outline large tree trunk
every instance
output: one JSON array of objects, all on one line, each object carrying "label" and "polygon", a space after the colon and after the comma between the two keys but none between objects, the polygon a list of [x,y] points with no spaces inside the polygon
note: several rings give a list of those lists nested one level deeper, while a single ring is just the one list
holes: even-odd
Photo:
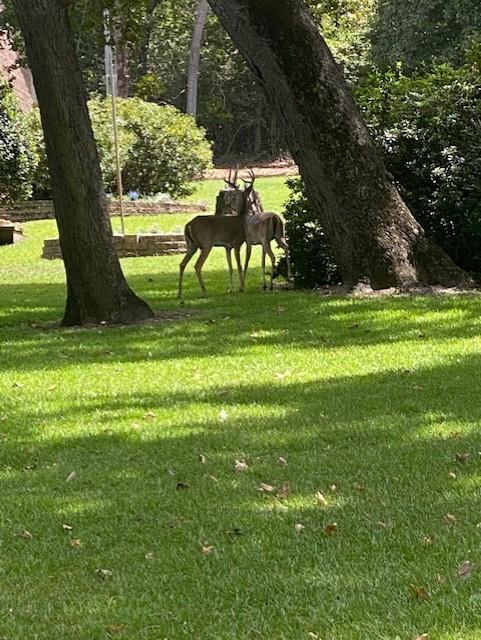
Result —
[{"label": "large tree trunk", "polygon": [[197,114],[198,78],[199,70],[201,45],[203,34],[209,11],[209,5],[207,0],[199,0],[197,8],[195,21],[191,43],[188,69],[187,86],[187,97],[186,112],[195,118]]},{"label": "large tree trunk", "polygon": [[304,179],[309,197],[329,237],[332,249],[345,283],[352,286],[366,278],[376,288],[398,285],[432,284],[455,285],[468,283],[469,279],[440,248],[428,239],[390,182],[381,158],[375,148],[340,70],[302,0],[209,0],[210,5],[257,77],[266,94],[269,103],[285,133],[287,143]]},{"label": "large tree trunk", "polygon": [[42,119],[56,215],[67,280],[67,301],[63,324],[68,325],[104,322],[131,322],[152,317],[152,310],[134,294],[125,281],[114,246],[110,221],[107,213],[98,157],[87,109],[86,98],[68,21],[66,4],[59,0],[37,0],[33,2],[14,0],[15,10],[24,36],[28,61],[32,71]]}]

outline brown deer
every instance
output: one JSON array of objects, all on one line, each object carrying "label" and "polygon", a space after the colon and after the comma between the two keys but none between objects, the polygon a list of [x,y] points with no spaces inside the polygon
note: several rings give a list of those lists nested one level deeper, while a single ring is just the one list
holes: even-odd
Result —
[{"label": "brown deer", "polygon": [[289,249],[285,236],[284,222],[278,214],[270,212],[263,212],[258,196],[254,190],[255,174],[249,170],[250,180],[243,180],[245,184],[243,209],[239,215],[245,221],[246,253],[244,272],[244,282],[245,279],[253,245],[262,245],[262,284],[264,291],[267,287],[265,270],[266,254],[271,258],[271,268],[269,289],[273,290],[273,278],[275,267],[275,257],[270,244],[274,239],[278,247],[284,250],[286,259],[288,279],[291,280],[291,273]]},{"label": "brown deer", "polygon": [[[178,298],[182,300],[183,286],[183,275],[187,265],[195,253],[200,249],[200,254],[194,266],[203,295],[207,294],[202,275],[202,268],[213,247],[225,247],[229,273],[230,290],[233,291],[233,273],[231,253],[234,250],[239,276],[239,290],[244,291],[244,277],[239,250],[246,240],[244,217],[236,215],[199,215],[186,224],[184,232],[187,247],[187,251],[180,264],[179,277]],[[231,171],[225,181],[230,188],[238,189],[237,182],[237,170],[232,178]]]}]

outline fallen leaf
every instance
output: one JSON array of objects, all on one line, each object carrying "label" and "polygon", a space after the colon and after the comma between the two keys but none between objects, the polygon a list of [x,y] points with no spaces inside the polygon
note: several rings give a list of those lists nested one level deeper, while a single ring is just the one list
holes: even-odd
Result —
[{"label": "fallen leaf", "polygon": [[429,640],[429,634],[427,633],[422,633],[422,634],[417,636],[415,639],[416,640]]},{"label": "fallen leaf", "polygon": [[207,478],[214,482],[218,482],[218,479],[214,476],[210,474],[206,476],[208,477]]},{"label": "fallen leaf", "polygon": [[67,482],[73,481],[76,477],[76,475],[77,475],[75,471],[73,471],[67,476],[66,481]]},{"label": "fallen leaf", "polygon": [[426,600],[431,596],[428,592],[424,587],[420,586],[411,585],[412,590],[415,597],[420,600]]},{"label": "fallen leaf", "polygon": [[393,526],[392,525],[392,524],[388,522],[382,521],[378,521],[377,523],[379,527],[383,529],[387,529]]},{"label": "fallen leaf", "polygon": [[358,483],[354,483],[353,485],[353,489],[354,489],[361,492],[365,490],[365,487],[362,485]]},{"label": "fallen leaf", "polygon": [[456,453],[455,457],[457,462],[462,464],[466,462],[470,456],[470,454],[469,452],[465,452],[463,453]]},{"label": "fallen leaf", "polygon": [[337,486],[336,484],[332,484],[330,487],[331,491],[336,492],[338,487]]},{"label": "fallen leaf", "polygon": [[308,632],[308,638],[311,640],[320,640],[320,638],[316,633],[312,632]]},{"label": "fallen leaf", "polygon": [[13,388],[23,388],[24,386],[25,385],[19,382],[14,382],[12,385]]},{"label": "fallen leaf", "polygon": [[327,500],[324,495],[321,491],[317,491],[315,494],[315,498],[317,503],[323,505],[327,505]]},{"label": "fallen leaf", "polygon": [[258,486],[258,490],[264,493],[273,493],[276,491],[276,487],[272,485],[264,483],[262,483]]},{"label": "fallen leaf", "polygon": [[206,464],[207,460],[205,456],[206,455],[200,454],[198,456],[198,461],[202,464]]},{"label": "fallen leaf", "polygon": [[337,532],[338,528],[338,527],[337,523],[329,523],[324,529],[324,533],[327,535],[333,535]]},{"label": "fallen leaf", "polygon": [[215,545],[203,544],[202,547],[202,554],[206,556],[209,555],[211,555],[215,547],[213,546]]},{"label": "fallen leaf", "polygon": [[305,527],[302,523],[296,523],[294,526],[295,530],[297,533],[301,533],[304,531]]},{"label": "fallen leaf", "polygon": [[236,472],[239,472],[244,471],[248,469],[248,465],[245,461],[244,459],[238,460],[236,459],[235,461],[234,468]]},{"label": "fallen leaf", "polygon": [[283,499],[281,498],[285,498],[289,497],[290,493],[290,487],[288,482],[284,482],[284,483],[281,488],[277,491],[277,497]]},{"label": "fallen leaf", "polygon": [[153,420],[156,416],[156,414],[154,412],[150,411],[146,413],[145,413],[143,417],[146,420]]},{"label": "fallen leaf", "polygon": [[451,470],[448,474],[448,476],[452,479],[456,479],[457,477],[456,473],[452,471]]},{"label": "fallen leaf", "polygon": [[190,485],[186,483],[182,482],[178,482],[176,485],[176,489],[179,490],[186,490],[190,488]]},{"label": "fallen leaf", "polygon": [[17,534],[16,533],[17,537],[27,540],[29,540],[33,539],[33,534],[31,533],[27,530],[23,530]]},{"label": "fallen leaf", "polygon": [[71,547],[74,548],[79,548],[82,546],[82,542],[81,539],[71,539],[70,542]]},{"label": "fallen leaf", "polygon": [[438,573],[436,577],[438,584],[444,584],[446,579],[445,578],[443,575]]},{"label": "fallen leaf", "polygon": [[284,458],[280,456],[277,460],[277,463],[280,467],[285,468],[288,466],[288,461]]},{"label": "fallen leaf", "polygon": [[447,525],[451,525],[455,523],[456,523],[456,516],[452,515],[454,514],[447,513],[443,518],[443,523]]},{"label": "fallen leaf", "polygon": [[470,577],[473,571],[473,567],[472,563],[468,560],[465,560],[460,566],[457,571],[457,575],[459,579],[464,580]]},{"label": "fallen leaf", "polygon": [[223,408],[219,413],[219,419],[221,422],[225,422],[228,419],[229,415]]},{"label": "fallen leaf", "polygon": [[277,372],[274,377],[275,377],[276,380],[282,380],[290,376],[292,372],[290,371],[292,370],[287,370],[283,372]]},{"label": "fallen leaf", "polygon": [[425,546],[429,546],[429,545],[433,544],[433,538],[430,536],[424,536],[422,541]]},{"label": "fallen leaf", "polygon": [[62,524],[62,529],[65,531],[72,531],[73,529],[74,528],[70,525],[66,524]]},{"label": "fallen leaf", "polygon": [[154,559],[154,552],[150,551],[146,553],[144,557],[145,557],[145,559],[150,561]]},{"label": "fallen leaf", "polygon": [[108,634],[112,635],[113,634],[117,634],[122,632],[124,627],[120,624],[110,624],[105,627],[105,629]]},{"label": "fallen leaf", "polygon": [[104,580],[110,579],[113,575],[112,571],[111,571],[107,569],[97,569],[95,572],[98,577]]}]

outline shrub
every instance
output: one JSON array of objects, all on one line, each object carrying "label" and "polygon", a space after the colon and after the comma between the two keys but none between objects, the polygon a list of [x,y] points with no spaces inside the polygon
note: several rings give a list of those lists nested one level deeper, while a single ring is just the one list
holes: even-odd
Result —
[{"label": "shrub", "polygon": [[386,166],[393,176],[403,198],[417,219],[445,251],[464,269],[479,274],[481,270],[481,74],[474,59],[472,64],[456,69],[449,65],[442,65],[429,74],[406,77],[398,69],[382,74],[372,74],[358,91],[358,99],[377,143],[383,153]]},{"label": "shrub", "polygon": [[[286,221],[286,229],[290,250],[292,272],[296,286],[307,288],[313,288],[331,284],[339,281],[339,276],[335,262],[332,256],[326,236],[318,219],[313,213],[306,196],[303,181],[299,178],[292,178],[286,181],[291,190],[291,195],[285,207],[284,214]],[[283,264],[285,259],[282,259],[279,270],[284,271]]]},{"label": "shrub", "polygon": [[33,173],[38,160],[35,151],[35,147],[32,136],[25,117],[20,108],[18,101],[8,86],[0,80],[0,204],[5,204],[15,200],[27,199],[31,196]]},{"label": "shrub", "polygon": [[[138,98],[117,99],[118,140],[124,192],[135,191],[143,195],[152,195],[159,192],[168,193],[173,197],[188,195],[192,190],[189,184],[194,177],[200,174],[211,165],[212,152],[202,129],[198,128],[193,119],[171,107],[145,102]],[[99,155],[104,184],[107,191],[116,191],[116,162],[112,128],[111,99],[94,99],[89,102],[89,110]],[[38,152],[42,159],[36,173],[35,190],[39,194],[48,192],[48,174],[38,111],[31,116],[32,127],[39,146]]]}]

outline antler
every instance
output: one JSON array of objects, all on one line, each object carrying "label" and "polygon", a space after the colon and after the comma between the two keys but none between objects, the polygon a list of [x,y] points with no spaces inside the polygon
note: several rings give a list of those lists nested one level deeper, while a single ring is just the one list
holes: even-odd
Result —
[{"label": "antler", "polygon": [[254,183],[255,183],[256,177],[252,169],[249,169],[248,174],[249,172],[250,180],[246,180],[242,178],[241,178],[245,185],[245,190],[247,190],[252,191]]},{"label": "antler", "polygon": [[240,188],[237,184],[238,174],[238,167],[235,168],[234,175],[232,180],[232,169],[229,169],[229,173],[227,179],[224,179],[224,182],[231,188],[237,190]]}]

